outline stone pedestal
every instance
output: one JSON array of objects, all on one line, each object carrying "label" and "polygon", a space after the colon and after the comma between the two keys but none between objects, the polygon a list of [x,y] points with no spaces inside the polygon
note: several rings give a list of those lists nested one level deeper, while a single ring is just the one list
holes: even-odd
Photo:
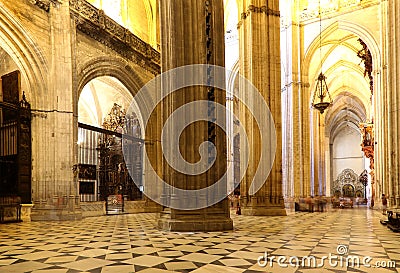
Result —
[{"label": "stone pedestal", "polygon": [[50,207],[35,208],[31,215],[31,220],[34,221],[64,221],[81,220],[82,218],[82,213],[79,211],[69,211],[62,208],[53,207],[49,206]]},{"label": "stone pedestal", "polygon": [[264,197],[260,197],[258,193],[254,196],[250,196],[248,200],[245,198],[241,199],[241,211],[242,215],[255,216],[286,216],[287,212],[285,207],[283,197],[280,202],[271,202]]},{"label": "stone pedestal", "polygon": [[25,222],[30,222],[31,220],[31,213],[33,205],[34,204],[22,204],[21,207],[21,220]]},{"label": "stone pedestal", "polygon": [[228,213],[220,213],[221,209],[211,208],[195,211],[179,211],[175,210],[165,209],[160,213],[160,217],[158,221],[158,228],[162,230],[182,232],[202,231],[203,232],[217,231],[230,230],[233,228],[233,222]]},{"label": "stone pedestal", "polygon": [[250,205],[244,206],[242,210],[241,211],[243,215],[252,216],[286,216],[287,214],[286,209],[282,209],[282,207],[280,206],[273,207],[273,206],[267,204],[263,204],[259,205],[258,204],[254,205]]},{"label": "stone pedestal", "polygon": [[125,201],[124,206],[124,212],[127,213],[133,213],[131,214],[140,213],[160,213],[162,209],[162,207],[158,204],[150,200],[145,199],[147,200],[139,201]]},{"label": "stone pedestal", "polygon": [[82,219],[82,212],[79,205],[79,201],[78,196],[54,196],[52,203],[42,201],[35,204],[30,217],[32,221],[59,221],[78,220]]}]

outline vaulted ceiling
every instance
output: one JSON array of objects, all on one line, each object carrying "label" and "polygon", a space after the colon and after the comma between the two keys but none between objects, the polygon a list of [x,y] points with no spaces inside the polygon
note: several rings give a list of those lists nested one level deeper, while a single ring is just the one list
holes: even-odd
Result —
[{"label": "vaulted ceiling", "polygon": [[81,93],[78,106],[79,122],[98,127],[102,127],[105,118],[109,113],[115,102],[116,103],[124,108],[123,109],[128,109],[132,101],[133,97],[123,84],[114,77],[105,76],[99,77],[92,80],[84,87]]},{"label": "vaulted ceiling", "polygon": [[[370,116],[372,107],[369,80],[364,77],[364,66],[357,54],[362,47],[358,41],[359,37],[347,30],[335,29],[325,22],[320,26],[318,19],[307,22],[303,22],[305,30],[303,44],[305,51],[303,58],[303,73],[307,73],[312,91],[316,80],[321,70],[327,77],[327,81],[334,104],[327,112],[326,121],[327,134],[334,136],[344,123],[352,123],[354,128],[359,123],[367,120]],[[145,41],[157,44],[157,14],[156,0],[87,0],[94,5],[102,9],[115,20],[124,25]],[[237,25],[241,0],[224,0],[227,55],[238,57]],[[106,79],[97,79],[90,83],[83,92],[82,103],[88,104],[98,101],[101,106],[103,99],[106,104],[111,98],[118,101],[117,89],[115,84],[108,85]],[[297,17],[302,12],[316,12],[320,9],[325,10],[334,10],[340,4],[338,0],[281,0],[281,9],[286,5],[293,8]],[[80,117],[83,115],[92,122],[100,124],[106,109],[97,109],[96,113],[85,110],[80,111]],[[236,61],[230,58],[226,67],[231,68],[235,66]],[[110,87],[113,91],[103,92]],[[106,107],[111,108],[112,104]]]}]

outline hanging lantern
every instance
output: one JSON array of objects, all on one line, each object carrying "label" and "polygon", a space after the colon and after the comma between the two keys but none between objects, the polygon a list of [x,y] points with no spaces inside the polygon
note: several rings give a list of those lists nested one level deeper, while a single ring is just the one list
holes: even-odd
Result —
[{"label": "hanging lantern", "polygon": [[320,57],[320,63],[321,71],[318,77],[314,93],[312,104],[312,106],[316,109],[322,114],[323,114],[326,109],[332,104],[332,100],[330,95],[326,81],[326,76],[323,74],[322,69],[322,21],[321,4],[319,0],[319,25],[320,29],[319,38],[320,47],[319,45]]},{"label": "hanging lantern", "polygon": [[322,114],[323,114],[326,109],[332,104],[332,100],[330,95],[329,92],[328,87],[326,83],[326,79],[325,75],[321,72],[318,77],[315,89],[314,96],[312,104],[312,106],[316,109]]}]

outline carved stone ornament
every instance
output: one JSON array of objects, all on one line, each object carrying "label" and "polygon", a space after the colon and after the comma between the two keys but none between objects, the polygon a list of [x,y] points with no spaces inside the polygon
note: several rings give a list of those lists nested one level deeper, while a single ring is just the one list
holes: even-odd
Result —
[{"label": "carved stone ornament", "polygon": [[[365,2],[370,2],[369,4],[373,4],[374,1],[370,0],[366,1],[360,0],[330,0],[328,5],[321,7],[321,12],[322,16],[333,16],[334,14],[346,12],[350,10],[360,9],[369,3],[365,4]],[[300,20],[303,21],[310,20],[318,18],[319,14],[318,7],[311,9],[307,9],[307,8],[300,12],[299,17]]]},{"label": "carved stone ornament", "polygon": [[161,70],[160,65],[161,60],[160,53],[138,37],[106,15],[103,10],[100,10],[84,0],[69,0],[71,15],[78,30],[96,40],[115,51],[123,57],[142,67],[146,70],[155,75],[159,74]]},{"label": "carved stone ornament", "polygon": [[264,6],[258,7],[253,5],[249,5],[247,11],[242,13],[241,14],[241,19],[238,24],[237,27],[238,29],[242,25],[244,20],[246,20],[246,18],[250,16],[251,13],[263,13],[267,15],[268,16],[273,16],[280,17],[280,11],[271,9],[266,6]]},{"label": "carved stone ornament", "polygon": [[49,12],[50,8],[50,0],[30,0],[31,3],[37,6],[43,10],[47,12]]},{"label": "carved stone ornament", "polygon": [[331,193],[333,197],[337,191],[338,192],[343,193],[343,187],[347,185],[351,185],[354,189],[354,193],[359,192],[363,194],[364,192],[364,186],[360,181],[358,175],[351,169],[345,169],[339,174],[337,179],[333,182],[333,184],[331,188]]},{"label": "carved stone ornament", "polygon": [[120,130],[119,134],[120,133],[124,133],[122,131],[123,127],[124,129],[126,117],[126,113],[121,106],[115,103],[114,104],[114,105],[105,119],[103,124],[103,128],[107,130],[112,131],[118,132]]},{"label": "carved stone ornament", "polygon": [[52,2],[53,6],[58,7],[60,3],[61,0],[29,0],[31,3],[37,6],[43,10],[47,12],[51,11],[50,10],[50,5]]}]

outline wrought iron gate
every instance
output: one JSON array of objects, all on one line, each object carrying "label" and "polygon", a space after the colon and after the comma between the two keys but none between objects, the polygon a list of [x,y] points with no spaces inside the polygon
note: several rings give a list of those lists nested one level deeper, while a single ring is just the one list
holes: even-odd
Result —
[{"label": "wrought iron gate", "polygon": [[24,203],[31,203],[31,113],[30,104],[28,103],[24,93],[21,101],[19,101],[20,87],[20,72],[16,71],[2,76],[2,93],[3,101],[0,101],[0,195],[5,203],[10,197],[13,201],[17,197]]},{"label": "wrought iron gate", "polygon": [[[78,172],[81,201],[113,201],[117,200],[128,201],[142,200],[142,192],[140,188],[142,184],[143,168],[142,158],[143,140],[137,137],[137,129],[133,129],[137,124],[134,118],[127,118],[123,115],[119,118],[115,119],[115,113],[120,114],[121,107],[115,104],[108,118],[101,129],[90,125],[79,123],[78,137],[79,151],[79,172]],[[124,140],[129,141],[128,145],[133,145],[130,151],[134,153],[128,157],[133,161],[125,163],[122,148],[122,132],[125,132]],[[131,170],[132,178],[128,171]],[[126,124],[128,128],[123,128]],[[126,132],[130,132],[127,136]],[[109,123],[115,122],[116,124]]]}]

